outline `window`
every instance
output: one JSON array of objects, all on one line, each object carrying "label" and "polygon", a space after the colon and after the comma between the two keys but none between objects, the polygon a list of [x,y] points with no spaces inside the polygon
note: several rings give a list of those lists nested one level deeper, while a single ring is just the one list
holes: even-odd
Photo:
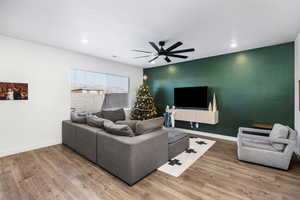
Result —
[{"label": "window", "polygon": [[100,90],[105,92],[106,93],[128,93],[129,89],[129,77],[114,75],[101,73],[85,71],[76,69],[72,69],[72,89],[79,89],[96,90]]},{"label": "window", "polygon": [[71,69],[71,89],[72,87],[71,104],[73,109],[83,111],[96,112],[102,109],[121,108],[128,107],[129,103],[128,101],[129,95],[129,77],[107,74],[103,73],[93,72],[76,69]]}]

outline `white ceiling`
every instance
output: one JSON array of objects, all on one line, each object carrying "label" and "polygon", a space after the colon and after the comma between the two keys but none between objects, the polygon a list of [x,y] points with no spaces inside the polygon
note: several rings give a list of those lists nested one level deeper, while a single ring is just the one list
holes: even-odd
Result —
[{"label": "white ceiling", "polygon": [[[167,40],[167,46],[179,41],[184,43],[180,48],[195,48],[196,52],[188,53],[189,60],[253,48],[294,41],[300,30],[300,0],[294,0],[171,0],[49,0],[0,0],[0,34],[50,45],[76,51],[87,54],[141,67],[152,67],[166,64],[162,57],[153,64],[148,63],[148,59],[134,59],[132,58],[143,54],[130,51],[134,49],[153,51],[147,41]],[[236,42],[238,46],[234,49],[229,47],[232,42]],[[172,58],[173,63],[186,60]],[[82,39],[88,40],[87,44],[81,43]],[[114,59],[112,55],[118,56]]]}]

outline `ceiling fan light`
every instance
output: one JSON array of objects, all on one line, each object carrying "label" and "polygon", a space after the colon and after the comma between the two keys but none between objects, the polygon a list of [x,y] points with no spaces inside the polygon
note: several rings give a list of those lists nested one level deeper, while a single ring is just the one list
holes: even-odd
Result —
[{"label": "ceiling fan light", "polygon": [[165,41],[159,41],[159,46],[164,46],[165,45]]},{"label": "ceiling fan light", "polygon": [[89,42],[87,38],[86,39],[85,37],[81,39],[81,43],[83,44],[87,44]]},{"label": "ceiling fan light", "polygon": [[232,42],[230,45],[231,48],[236,48],[238,46],[236,42]]}]

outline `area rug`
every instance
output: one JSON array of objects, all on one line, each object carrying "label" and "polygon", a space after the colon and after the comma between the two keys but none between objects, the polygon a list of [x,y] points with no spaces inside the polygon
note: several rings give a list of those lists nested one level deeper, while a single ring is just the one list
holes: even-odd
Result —
[{"label": "area rug", "polygon": [[173,176],[178,177],[187,169],[197,160],[209,150],[215,143],[215,141],[199,138],[190,138],[190,146],[188,150],[180,154],[159,168],[158,169],[158,170]]}]

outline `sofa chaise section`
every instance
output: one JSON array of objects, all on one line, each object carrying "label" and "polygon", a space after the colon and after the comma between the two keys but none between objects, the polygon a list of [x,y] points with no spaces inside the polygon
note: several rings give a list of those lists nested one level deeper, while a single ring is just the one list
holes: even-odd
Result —
[{"label": "sofa chaise section", "polygon": [[161,129],[147,134],[133,137],[127,137],[117,136],[106,133],[99,133],[97,140],[98,145],[97,152],[97,164],[99,165],[120,178],[130,185],[132,185],[168,161],[168,136],[165,130]]}]

